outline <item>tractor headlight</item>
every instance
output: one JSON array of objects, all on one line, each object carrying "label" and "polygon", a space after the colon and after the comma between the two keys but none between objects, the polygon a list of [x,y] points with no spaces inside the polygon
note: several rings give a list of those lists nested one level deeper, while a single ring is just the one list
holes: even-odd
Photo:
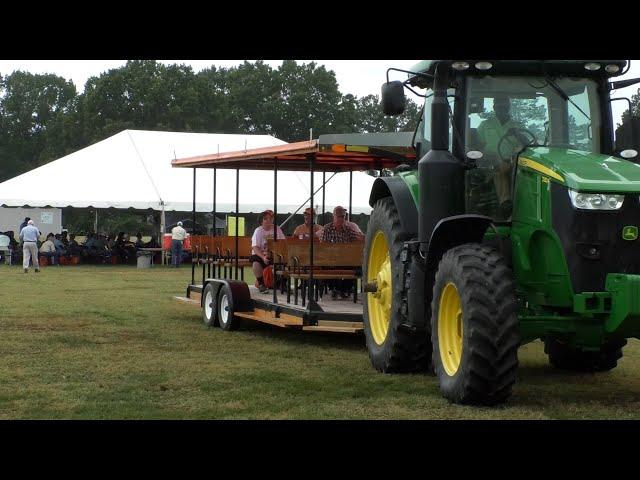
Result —
[{"label": "tractor headlight", "polygon": [[569,195],[574,208],[585,210],[620,210],[624,200],[624,195],[605,194],[597,193],[581,193],[573,190],[569,190]]}]

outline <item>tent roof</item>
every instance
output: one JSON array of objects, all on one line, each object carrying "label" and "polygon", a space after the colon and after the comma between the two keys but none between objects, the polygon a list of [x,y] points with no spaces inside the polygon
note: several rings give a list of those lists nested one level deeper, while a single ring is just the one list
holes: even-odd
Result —
[{"label": "tent roof", "polygon": [[[100,208],[125,208],[185,211],[191,211],[193,199],[193,170],[172,168],[171,159],[215,153],[287,145],[282,141],[269,135],[239,135],[125,130],[113,136],[0,184],[0,205],[8,206]],[[265,172],[249,170],[240,172],[240,212],[257,212],[273,207],[273,176]],[[292,172],[284,172],[278,175],[278,212],[293,211],[309,197],[309,176]],[[216,210],[221,213],[235,210],[235,171],[218,171],[216,175]],[[213,194],[213,175],[211,171],[197,168],[196,173],[196,210],[202,212],[212,212]],[[354,173],[353,213],[369,212],[368,198],[374,178],[367,175]],[[337,175],[327,186],[327,208],[348,203],[348,175]],[[315,178],[316,189],[321,183],[322,174]]]}]

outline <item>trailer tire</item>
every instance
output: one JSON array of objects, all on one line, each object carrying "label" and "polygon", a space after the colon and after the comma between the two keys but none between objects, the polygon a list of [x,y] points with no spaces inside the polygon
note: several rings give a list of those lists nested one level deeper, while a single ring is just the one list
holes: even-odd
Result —
[{"label": "trailer tire", "polygon": [[411,333],[401,328],[402,282],[401,272],[402,264],[400,257],[404,241],[408,239],[408,234],[402,230],[399,213],[391,197],[385,197],[377,201],[369,221],[365,243],[363,266],[363,281],[369,282],[376,279],[384,278],[386,286],[384,292],[367,293],[363,303],[363,321],[367,348],[372,366],[379,371],[387,373],[395,373],[425,370],[429,365],[431,353],[428,335]]},{"label": "trailer tire", "polygon": [[203,301],[202,305],[203,315],[203,321],[206,326],[209,327],[219,326],[217,311],[217,298],[215,294],[214,287],[213,283],[209,283],[205,288],[202,294]]},{"label": "trailer tire", "polygon": [[433,353],[433,362],[442,395],[451,402],[466,404],[494,405],[504,402],[511,395],[518,364],[517,351],[520,344],[514,281],[512,272],[502,254],[489,246],[473,243],[453,247],[443,255],[436,272],[431,309],[431,330]]},{"label": "trailer tire", "polygon": [[218,304],[218,321],[221,329],[228,331],[235,330],[239,327],[240,319],[234,315],[234,306],[232,290],[228,285],[223,285],[219,292],[217,306]]},{"label": "trailer tire", "polygon": [[623,356],[622,348],[627,344],[627,339],[615,339],[603,344],[599,352],[584,352],[558,340],[552,338],[545,340],[545,352],[549,357],[549,361],[551,365],[558,369],[578,372],[600,372],[609,371],[615,368],[619,359]]}]

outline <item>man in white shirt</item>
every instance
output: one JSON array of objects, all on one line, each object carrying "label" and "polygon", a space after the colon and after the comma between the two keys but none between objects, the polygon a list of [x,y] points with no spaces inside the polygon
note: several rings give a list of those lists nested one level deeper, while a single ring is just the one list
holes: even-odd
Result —
[{"label": "man in white shirt", "polygon": [[183,243],[187,236],[187,232],[182,226],[182,222],[178,222],[176,226],[171,230],[172,238],[171,252],[172,262],[172,266],[178,268],[182,261]]},{"label": "man in white shirt", "polygon": [[39,230],[35,227],[33,220],[28,220],[28,224],[22,229],[19,235],[20,240],[23,242],[23,263],[24,273],[28,273],[29,261],[32,259],[35,269],[35,273],[39,272],[38,250],[37,243],[40,234]]}]

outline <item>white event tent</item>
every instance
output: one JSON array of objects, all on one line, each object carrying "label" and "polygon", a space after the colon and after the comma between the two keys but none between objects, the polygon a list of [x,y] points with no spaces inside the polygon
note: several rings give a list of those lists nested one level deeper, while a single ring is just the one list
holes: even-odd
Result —
[{"label": "white event tent", "polygon": [[[171,167],[171,159],[279,145],[287,143],[272,136],[190,133],[132,130],[125,130],[113,136],[0,184],[0,205],[12,207],[34,207],[121,208],[152,209],[158,211],[192,211],[193,199],[193,169]],[[273,176],[272,172],[240,170],[239,212],[259,212],[273,207]],[[310,175],[305,172],[278,172],[278,213],[292,213],[310,197]],[[234,212],[236,200],[236,171],[217,170],[216,212]],[[352,208],[354,214],[371,212],[368,200],[374,178],[362,172],[353,172]],[[209,169],[196,169],[196,211],[211,212],[213,207],[213,171]],[[348,208],[349,196],[349,173],[339,173],[327,184],[325,194],[327,211],[340,204]],[[322,173],[316,173],[314,180],[315,190],[322,185]],[[313,200],[317,207],[321,206],[321,192]]]}]

